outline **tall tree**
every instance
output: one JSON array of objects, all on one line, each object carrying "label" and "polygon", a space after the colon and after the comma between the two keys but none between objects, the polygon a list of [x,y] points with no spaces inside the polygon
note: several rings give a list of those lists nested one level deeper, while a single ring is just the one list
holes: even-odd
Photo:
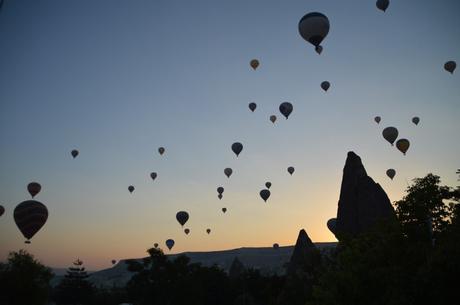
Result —
[{"label": "tall tree", "polygon": [[74,261],[72,266],[68,268],[67,273],[64,278],[56,288],[56,303],[66,305],[86,304],[90,304],[92,297],[94,293],[94,288],[91,283],[87,280],[88,276],[82,261],[78,259]]}]

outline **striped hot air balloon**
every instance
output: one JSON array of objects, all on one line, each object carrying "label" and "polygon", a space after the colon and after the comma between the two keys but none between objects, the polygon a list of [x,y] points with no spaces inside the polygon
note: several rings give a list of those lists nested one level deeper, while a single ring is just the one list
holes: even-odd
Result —
[{"label": "striped hot air balloon", "polygon": [[14,219],[17,226],[23,235],[27,239],[25,243],[30,243],[30,239],[43,227],[47,220],[48,216],[48,210],[44,204],[35,200],[28,200],[23,202],[22,202],[15,208],[14,213]]}]

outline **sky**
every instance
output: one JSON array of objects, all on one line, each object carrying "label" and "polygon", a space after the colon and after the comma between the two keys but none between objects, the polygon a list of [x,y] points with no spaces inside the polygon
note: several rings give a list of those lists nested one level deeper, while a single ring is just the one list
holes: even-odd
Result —
[{"label": "sky", "polygon": [[[460,3],[455,0],[427,0],[393,1],[385,13],[377,9],[373,0],[291,0],[287,1],[267,0],[155,0],[79,0],[6,0],[0,15],[0,202],[7,211],[0,218],[0,260],[4,260],[9,252],[25,248],[45,264],[55,267],[67,267],[78,257],[92,270],[110,267],[112,259],[143,257],[155,241],[163,248],[165,239],[172,238],[177,242],[170,253],[217,250],[244,247],[269,247],[276,242],[282,246],[294,244],[299,230],[304,228],[314,242],[336,241],[325,225],[327,220],[336,216],[342,172],[348,150],[360,155],[369,175],[384,188],[392,202],[401,199],[409,181],[431,172],[440,176],[443,184],[456,186],[460,152],[460,84],[459,71],[451,75],[442,68],[447,60],[460,60]],[[40,182],[43,190],[34,198],[48,206],[49,220],[28,246],[14,222],[13,211],[16,205],[31,198],[25,186],[32,181]],[[320,56],[299,34],[297,27],[301,16],[315,10],[328,16],[331,26]],[[401,136],[412,141],[406,157],[382,138],[381,131],[388,126],[397,126]],[[186,236],[175,218],[176,211],[188,210],[190,234]],[[284,101],[290,101],[295,108],[287,121],[281,115],[277,107]],[[271,196],[265,204],[258,194],[267,180],[272,182]],[[236,141],[243,143],[243,151],[237,159],[229,147]],[[384,174],[389,167],[398,171],[393,181]],[[256,72],[248,64],[255,57],[261,62]],[[223,200],[217,199],[217,186],[225,187]],[[326,79],[332,84],[326,93],[319,86]],[[222,171],[228,166],[234,169],[229,180]],[[247,109],[250,102],[256,102],[258,106],[254,114]],[[79,149],[80,155],[73,160],[70,154],[71,149]],[[418,127],[411,122],[413,115],[421,117]],[[279,116],[275,125],[268,120],[271,114]],[[295,172],[291,177],[286,170],[288,166],[295,166]],[[162,157],[156,150],[162,145],[167,149]],[[383,117],[380,125],[372,121],[375,115]],[[154,182],[148,175],[154,171],[159,174]],[[136,189],[132,195],[126,189],[133,184]]]}]

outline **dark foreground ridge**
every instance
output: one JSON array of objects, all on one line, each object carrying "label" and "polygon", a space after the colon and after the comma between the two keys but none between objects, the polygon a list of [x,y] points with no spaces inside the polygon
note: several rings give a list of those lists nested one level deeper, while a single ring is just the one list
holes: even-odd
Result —
[{"label": "dark foreground ridge", "polygon": [[360,157],[353,152],[348,152],[347,159],[343,171],[343,176],[339,201],[338,203],[337,224],[336,230],[339,234],[356,235],[364,232],[378,222],[384,219],[396,219],[395,212],[387,195],[380,185],[371,178],[367,174]]}]

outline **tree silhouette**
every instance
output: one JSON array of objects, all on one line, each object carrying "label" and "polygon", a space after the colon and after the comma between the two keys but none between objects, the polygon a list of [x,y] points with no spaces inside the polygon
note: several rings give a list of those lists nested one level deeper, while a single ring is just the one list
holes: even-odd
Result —
[{"label": "tree silhouette", "polygon": [[78,259],[74,261],[72,266],[68,268],[67,272],[64,279],[62,280],[56,288],[56,294],[55,299],[57,304],[69,305],[86,304],[90,304],[95,290],[91,283],[87,281],[88,275],[82,261]]}]

